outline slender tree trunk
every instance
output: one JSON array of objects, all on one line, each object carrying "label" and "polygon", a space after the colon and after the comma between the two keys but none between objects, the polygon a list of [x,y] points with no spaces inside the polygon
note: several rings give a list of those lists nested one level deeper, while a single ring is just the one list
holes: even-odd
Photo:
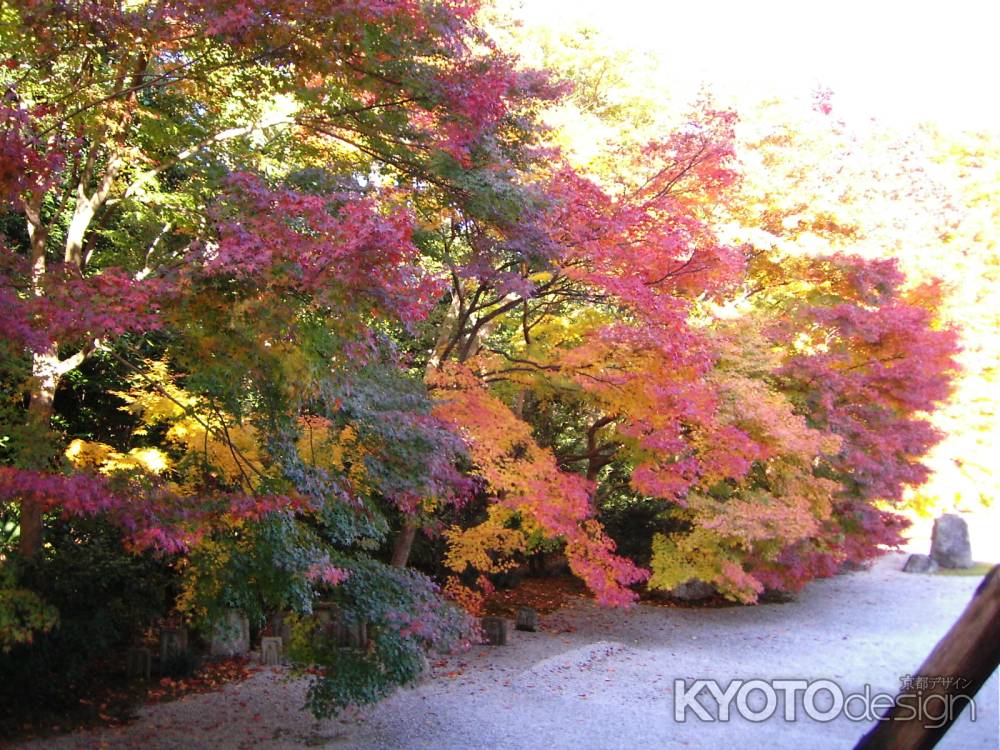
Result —
[{"label": "slender tree trunk", "polygon": [[[454,345],[454,339],[461,334],[457,333],[458,323],[462,310],[459,294],[455,293],[447,315],[438,334],[435,349],[426,367],[425,379],[438,368],[443,360]],[[403,527],[394,541],[391,564],[396,567],[406,567],[419,526],[416,516],[406,514]]]},{"label": "slender tree trunk", "polygon": [[[40,430],[47,430],[51,419],[56,388],[61,374],[57,350],[54,344],[47,351],[37,353],[33,356],[32,367],[32,380],[28,416],[28,423]],[[20,535],[18,545],[18,553],[25,557],[33,557],[41,548],[43,540],[43,522],[44,506],[36,500],[26,498],[21,501],[20,524]]]},{"label": "slender tree trunk", "polygon": [[406,567],[418,527],[417,521],[411,516],[407,516],[404,522],[403,528],[395,540],[391,561],[391,565],[398,567]]},{"label": "slender tree trunk", "polygon": [[[28,416],[29,425],[47,430],[52,413],[56,386],[58,379],[58,346],[54,341],[47,351],[34,353],[32,357],[32,375]],[[39,193],[24,205],[27,222],[27,229],[31,244],[32,282],[32,292],[37,296],[44,295],[43,282],[46,271],[46,255],[48,232],[42,221],[41,208],[44,196]],[[43,537],[43,520],[44,508],[37,500],[24,498],[21,502],[20,508],[18,552],[25,557],[33,557],[41,548]]]},{"label": "slender tree trunk", "polygon": [[[111,157],[95,191],[88,197],[87,190],[98,161],[99,152],[103,145],[106,131],[102,128],[92,143],[76,188],[76,198],[73,215],[67,229],[64,251],[64,260],[78,275],[83,273],[85,236],[96,212],[107,200],[122,162],[117,154]],[[46,350],[33,354],[28,419],[28,424],[42,433],[49,429],[56,390],[63,375],[81,364],[89,350],[88,346],[64,360],[59,360],[59,342],[53,341]],[[43,219],[42,206],[46,195],[39,191],[23,204],[31,247],[32,292],[37,298],[45,295],[49,230]],[[19,552],[23,557],[33,557],[41,548],[43,541],[43,525],[44,505],[33,499],[26,498],[21,500]]]},{"label": "slender tree trunk", "polygon": [[42,538],[44,509],[36,500],[25,499],[21,501],[20,520],[20,535],[18,543],[18,553],[25,558],[30,558],[35,556],[41,548]]},{"label": "slender tree trunk", "polygon": [[[89,184],[94,176],[100,153],[105,144],[106,128],[102,127],[93,139],[75,189],[76,197],[73,214],[68,226],[63,255],[66,264],[82,275],[85,263],[84,247],[85,237],[96,213],[107,201],[123,161],[119,153],[111,155],[93,193],[87,194]],[[89,346],[64,360],[59,360],[59,342],[53,341],[47,349],[33,354],[28,423],[42,434],[49,429],[56,390],[63,375],[81,364],[89,350]],[[45,295],[49,230],[44,220],[42,208],[46,192],[38,191],[23,203],[31,251],[32,292],[37,298]],[[32,557],[40,550],[43,542],[43,525],[44,505],[33,499],[21,500],[19,552],[23,557]],[[139,76],[147,63],[146,53],[140,53],[135,70]]]},{"label": "slender tree trunk", "polygon": [[[475,354],[477,348],[499,322],[496,317],[483,323],[478,322],[466,330],[462,329],[468,314],[463,302],[464,298],[457,286],[453,291],[453,296],[449,311],[439,333],[435,348],[426,368],[425,378],[431,375],[447,358],[456,359],[461,362]],[[415,516],[409,515],[405,519],[403,528],[394,543],[391,564],[398,567],[406,567],[419,524]]]}]

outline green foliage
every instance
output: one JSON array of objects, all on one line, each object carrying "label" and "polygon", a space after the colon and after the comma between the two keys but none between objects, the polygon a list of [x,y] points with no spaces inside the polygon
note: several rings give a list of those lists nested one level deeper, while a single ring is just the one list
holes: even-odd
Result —
[{"label": "green foliage", "polygon": [[0,653],[9,653],[17,644],[32,644],[37,634],[50,632],[58,623],[58,612],[51,606],[46,604],[35,592],[17,587],[13,565],[8,564],[0,567]]},{"label": "green foliage", "polygon": [[[72,520],[52,524],[49,540],[40,555],[30,562],[7,559],[2,568],[6,588],[0,595],[0,622],[9,622],[31,608],[35,614],[19,623],[36,628],[52,624],[58,611],[58,624],[45,634],[36,629],[33,636],[0,651],[0,723],[27,706],[52,708],[74,705],[87,689],[89,675],[99,668],[102,673],[123,668],[124,650],[154,619],[166,613],[176,586],[176,577],[169,567],[150,555],[133,555],[123,549],[120,531],[101,521]],[[100,662],[111,659],[110,664],[99,666]]]},{"label": "green foliage", "polygon": [[336,636],[337,626],[324,627],[315,615],[301,618],[296,625],[291,654],[294,661],[302,666],[318,665],[322,668],[308,690],[307,705],[316,716],[329,716],[346,707],[374,702],[386,696],[397,686],[412,683],[425,671],[427,650],[444,651],[467,643],[473,634],[472,621],[462,610],[443,601],[437,586],[419,572],[387,566],[372,559],[355,558],[342,563],[349,575],[345,582],[332,589],[327,601],[334,603],[343,622],[350,624],[365,623],[369,642],[363,647],[341,645]]},{"label": "green foliage", "polygon": [[5,504],[0,505],[0,550],[8,551],[14,548],[20,532],[18,516],[16,509],[13,505]]},{"label": "green foliage", "polygon": [[195,547],[185,559],[183,571],[184,585],[178,606],[207,633],[226,609],[237,609],[245,613],[253,624],[262,625],[268,612],[289,610],[301,612],[309,610],[313,589],[304,574],[322,554],[323,544],[313,531],[284,514],[272,514],[258,522],[238,524],[218,532]]}]

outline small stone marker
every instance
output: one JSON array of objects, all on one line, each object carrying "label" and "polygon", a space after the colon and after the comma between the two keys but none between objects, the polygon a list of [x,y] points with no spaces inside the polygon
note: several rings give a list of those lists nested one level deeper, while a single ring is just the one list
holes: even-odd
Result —
[{"label": "small stone marker", "polygon": [[865,562],[860,562],[852,560],[844,560],[840,565],[838,572],[842,574],[847,573],[860,572],[867,571],[870,567],[869,563]]},{"label": "small stone marker", "polygon": [[538,614],[533,608],[527,607],[522,607],[517,611],[516,625],[516,629],[520,631],[531,632],[536,632],[538,628]]},{"label": "small stone marker", "polygon": [[903,568],[903,571],[909,573],[935,573],[939,568],[938,563],[928,555],[920,554],[912,554],[908,559]]},{"label": "small stone marker", "polygon": [[211,656],[229,657],[246,654],[250,647],[249,622],[245,614],[236,609],[226,610],[225,614],[214,626],[210,649]]},{"label": "small stone marker", "polygon": [[261,638],[261,663],[265,665],[279,665],[281,660],[283,642],[281,637],[269,636],[265,636]]},{"label": "small stone marker", "polygon": [[130,677],[140,677],[145,680],[149,681],[151,674],[151,653],[149,648],[130,648],[127,653],[127,675]]},{"label": "small stone marker", "polygon": [[182,627],[165,627],[160,630],[159,638],[160,646],[160,669],[176,659],[184,657],[187,653],[188,647],[188,641],[187,630]]},{"label": "small stone marker", "polygon": [[506,619],[498,617],[483,617],[481,620],[481,626],[485,639],[484,644],[491,645],[503,646],[507,644],[507,623]]},{"label": "small stone marker", "polygon": [[943,514],[934,523],[932,534],[931,552],[930,557],[943,568],[969,568],[973,566],[973,561],[967,523],[962,517],[956,514]]}]

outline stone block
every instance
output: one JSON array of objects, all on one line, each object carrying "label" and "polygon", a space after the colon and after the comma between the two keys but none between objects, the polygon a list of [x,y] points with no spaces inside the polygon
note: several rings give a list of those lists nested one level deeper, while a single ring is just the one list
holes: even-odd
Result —
[{"label": "stone block", "polygon": [[340,610],[335,604],[328,602],[319,602],[314,609],[319,624],[326,636],[334,641],[337,646],[361,649],[367,648],[368,642],[367,623]]},{"label": "stone block", "polygon": [[211,656],[230,657],[246,654],[250,648],[249,621],[245,614],[238,610],[230,609],[214,624],[210,648]]},{"label": "stone block", "polygon": [[516,629],[520,631],[531,632],[536,632],[538,629],[538,614],[533,608],[527,607],[523,607],[518,610],[516,620]]},{"label": "stone block", "polygon": [[498,617],[483,617],[480,624],[484,637],[484,644],[491,645],[503,646],[507,644],[508,627],[506,619]]},{"label": "stone block", "polygon": [[281,637],[273,636],[263,636],[261,640],[260,655],[261,653],[261,663],[267,665],[277,665],[281,663],[283,648],[283,642]]},{"label": "stone block", "polygon": [[160,631],[159,635],[160,657],[160,668],[162,669],[170,663],[187,655],[188,647],[188,635],[185,627],[163,627]]},{"label": "stone block", "polygon": [[930,557],[942,568],[969,568],[973,566],[973,560],[967,522],[960,516],[956,514],[943,514],[934,523],[932,534],[932,540]]}]

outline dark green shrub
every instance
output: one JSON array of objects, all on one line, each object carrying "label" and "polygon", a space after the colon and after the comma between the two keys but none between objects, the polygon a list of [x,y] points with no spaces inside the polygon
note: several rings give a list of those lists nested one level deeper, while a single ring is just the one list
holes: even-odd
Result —
[{"label": "dark green shrub", "polygon": [[675,532],[680,526],[679,522],[671,517],[672,504],[664,500],[624,494],[601,507],[598,517],[610,537],[615,541],[618,553],[642,566],[649,566],[652,556],[651,542],[654,534]]},{"label": "dark green shrub", "polygon": [[413,570],[387,566],[374,560],[356,559],[344,562],[344,568],[350,571],[349,577],[331,591],[329,600],[345,623],[365,623],[368,642],[362,646],[343,645],[333,628],[321,626],[314,617],[301,618],[295,626],[291,654],[293,661],[303,667],[319,667],[321,674],[311,683],[306,705],[318,717],[331,715],[348,706],[374,702],[390,694],[395,688],[416,681],[427,667],[427,651],[442,651],[468,643],[473,635],[473,623],[466,613],[443,599],[437,586],[425,576]]},{"label": "dark green shrub", "polygon": [[174,573],[165,563],[149,555],[131,555],[123,548],[120,532],[100,520],[55,521],[47,530],[47,543],[35,560],[8,559],[3,565],[13,566],[16,587],[33,593],[58,612],[58,623],[50,632],[37,634],[31,643],[18,644],[5,653],[0,650],[0,726],[12,720],[14,713],[27,714],[39,709],[56,710],[72,707],[97,683],[104,684],[125,670],[125,648],[139,637],[153,619],[166,613],[174,594]]}]

